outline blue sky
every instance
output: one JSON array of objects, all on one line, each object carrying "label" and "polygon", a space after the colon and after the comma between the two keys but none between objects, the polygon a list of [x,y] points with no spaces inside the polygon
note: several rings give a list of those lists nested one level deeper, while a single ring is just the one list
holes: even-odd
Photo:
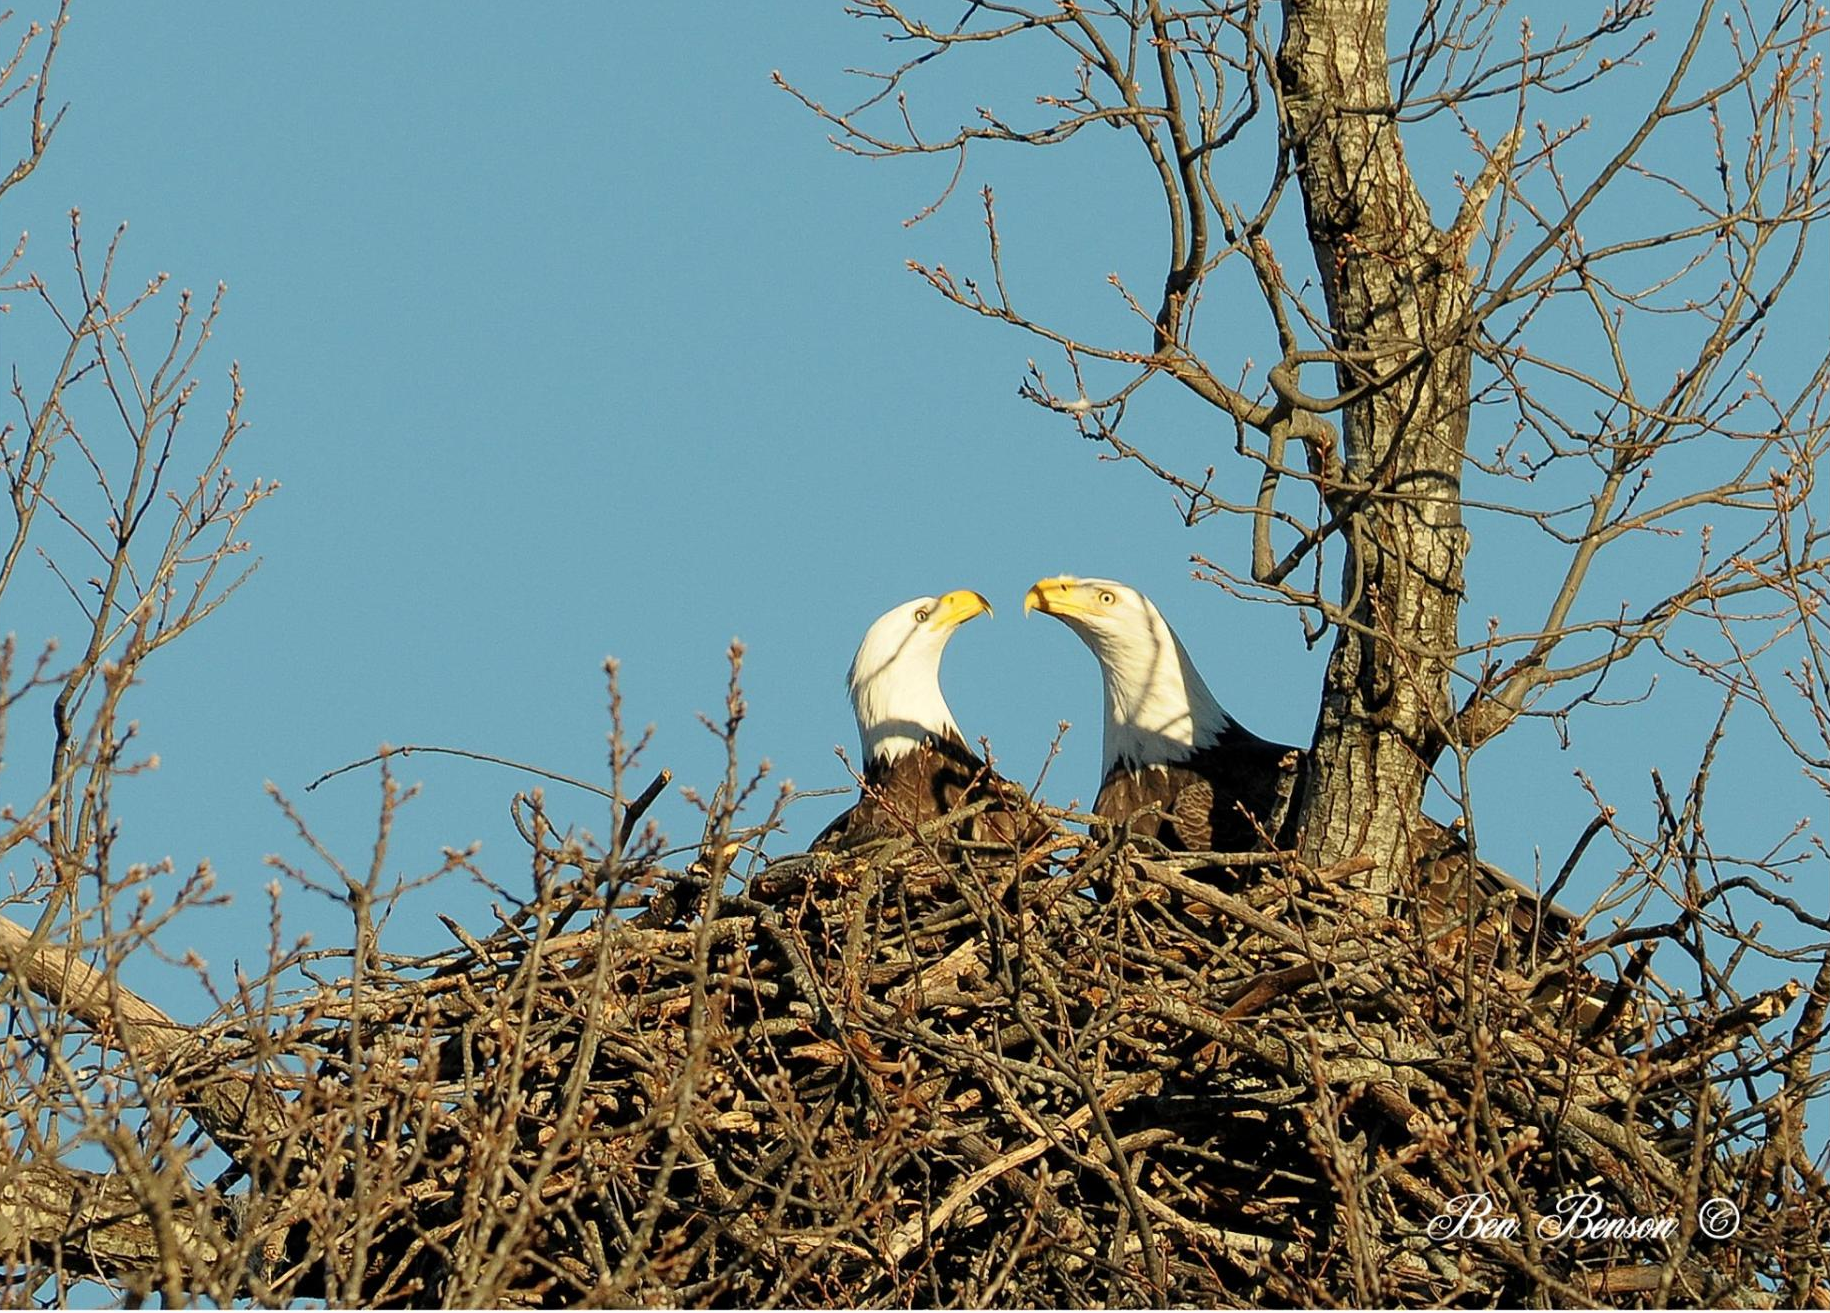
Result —
[{"label": "blue sky", "polygon": [[[839,70],[884,59],[883,47],[829,6],[731,6],[716,15],[659,5],[545,6],[535,21],[498,10],[194,5],[81,7],[70,28],[54,88],[71,110],[42,169],[0,207],[0,226],[33,233],[28,265],[61,277],[65,210],[80,206],[92,242],[128,220],[123,270],[230,294],[204,373],[199,418],[220,413],[229,359],[241,361],[252,427],[232,466],[285,485],[249,525],[262,568],[226,610],[149,664],[130,710],[161,767],[122,787],[123,852],[187,869],[207,858],[234,904],[195,914],[165,937],[222,965],[262,956],[267,853],[302,854],[262,787],[273,780],[346,861],[363,861],[375,818],[373,771],[303,792],[311,778],[391,742],[458,746],[602,781],[607,731],[600,661],[620,658],[629,719],[657,727],[646,764],[709,790],[722,753],[694,716],[719,706],[728,640],[747,644],[745,753],[807,789],[848,783],[833,747],[856,748],[841,678],[868,621],[903,598],[972,586],[998,607],[952,644],[944,684],[966,734],[989,736],[1007,774],[1032,779],[1060,720],[1074,722],[1046,793],[1090,801],[1099,765],[1098,675],[1071,634],[1019,607],[1029,582],[1060,571],[1120,577],[1155,597],[1234,716],[1267,737],[1308,740],[1322,663],[1288,612],[1236,602],[1189,577],[1193,552],[1243,564],[1241,528],[1218,520],[1183,528],[1164,487],[1135,467],[1098,462],[1096,449],[1015,395],[1034,343],[946,306],[904,267],[909,258],[983,271],[978,185],[996,185],[1015,287],[1039,311],[1108,326],[1123,314],[1105,277],[1116,269],[1148,296],[1160,226],[1131,154],[1097,141],[1070,151],[975,155],[950,206],[913,229],[901,222],[935,197],[951,163],[861,162],[833,150],[820,124],[769,82],[773,68],[837,103],[862,97]],[[1696,680],[1665,672],[1654,703],[1579,717],[1567,752],[1545,724],[1524,724],[1478,758],[1483,852],[1529,881],[1539,847],[1552,872],[1591,814],[1578,766],[1642,829],[1649,828],[1648,768],[1687,781],[1717,702]],[[524,888],[525,859],[505,809],[531,781],[489,766],[418,756],[398,768],[424,788],[395,835],[394,866],[417,871],[474,839],[493,879]],[[1725,750],[1719,835],[1753,842],[1824,806],[1746,713]],[[1132,437],[1249,487],[1228,426],[1168,398],[1141,406]],[[1538,583],[1537,562],[1500,539],[1471,563],[1470,631]],[[76,628],[70,602],[40,577],[0,619],[27,646]],[[392,930],[401,949],[442,946],[432,905],[481,914],[483,893],[453,889],[418,900]],[[1216,359],[1270,351],[1256,320],[1231,343],[1228,306],[1205,306]],[[819,798],[797,807],[778,851],[806,841],[843,803]],[[552,786],[554,814],[602,835],[600,801]],[[337,939],[332,910],[290,890],[292,925]],[[697,833],[696,813],[674,793],[652,813],[678,838]],[[9,358],[32,360],[31,323],[19,308],[2,323]],[[38,768],[23,723],[1,782]],[[1021,81],[980,64],[965,101]],[[1425,158],[1435,196],[1468,160]],[[1822,308],[1804,314],[1799,358],[1822,344]],[[1610,873],[1593,857],[1571,901]]]}]

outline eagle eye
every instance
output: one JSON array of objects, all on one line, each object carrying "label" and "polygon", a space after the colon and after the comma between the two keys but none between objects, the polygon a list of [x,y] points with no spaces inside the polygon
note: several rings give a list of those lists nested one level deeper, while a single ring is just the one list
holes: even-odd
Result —
[{"label": "eagle eye", "polygon": [[914,618],[917,623],[924,623],[929,619],[930,613],[926,607],[915,610]]},{"label": "eagle eye", "polygon": [[1110,606],[1116,604],[1116,598],[1114,593],[1108,590],[1101,590],[1098,595],[1099,602],[1103,605]]}]

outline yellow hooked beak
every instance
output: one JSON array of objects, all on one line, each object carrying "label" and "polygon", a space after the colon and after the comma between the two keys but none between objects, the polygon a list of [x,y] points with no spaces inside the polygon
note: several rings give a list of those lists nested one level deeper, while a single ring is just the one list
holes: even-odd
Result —
[{"label": "yellow hooked beak", "polygon": [[1073,614],[1083,609],[1078,600],[1080,581],[1072,576],[1058,576],[1037,581],[1027,592],[1024,599],[1024,613],[1036,610],[1055,616]]},{"label": "yellow hooked beak", "polygon": [[992,615],[992,608],[987,599],[975,591],[964,589],[945,593],[937,601],[927,623],[941,631],[951,630],[981,614]]}]

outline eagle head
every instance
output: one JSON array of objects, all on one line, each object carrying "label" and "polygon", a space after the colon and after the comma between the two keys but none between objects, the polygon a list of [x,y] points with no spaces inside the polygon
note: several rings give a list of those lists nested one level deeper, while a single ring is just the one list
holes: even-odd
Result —
[{"label": "eagle head", "polygon": [[1180,641],[1153,603],[1138,590],[1113,580],[1060,576],[1036,581],[1024,598],[1025,611],[1038,610],[1063,622],[1088,646],[1100,664],[1105,689],[1104,765],[1107,773],[1122,762],[1135,768],[1180,761],[1236,726],[1208,689]]},{"label": "eagle head", "polygon": [[991,614],[989,601],[975,591],[961,589],[935,597],[918,597],[890,609],[869,627],[853,659],[848,676],[848,687],[859,731],[865,765],[880,758],[891,762],[930,738],[963,740],[939,687],[939,666],[945,647],[956,629],[979,614]]}]

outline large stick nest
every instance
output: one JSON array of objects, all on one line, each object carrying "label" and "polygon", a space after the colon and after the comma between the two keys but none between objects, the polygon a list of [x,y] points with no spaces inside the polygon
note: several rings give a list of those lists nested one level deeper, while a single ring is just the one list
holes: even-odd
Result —
[{"label": "large stick nest", "polygon": [[[1648,1005],[1622,985],[1598,1024],[1576,988],[1544,988],[1569,972],[1569,947],[1545,944],[1510,965],[1471,970],[1454,934],[1424,935],[1399,904],[1355,892],[1353,879],[1266,858],[1231,866],[1063,833],[1054,855],[904,841],[849,855],[811,854],[776,863],[736,896],[716,863],[676,874],[648,866],[612,897],[555,881],[495,935],[434,959],[376,964],[301,1001],[274,1044],[315,1061],[291,1107],[289,1204],[273,1211],[262,1279],[273,1292],[338,1291],[385,1304],[470,1298],[557,1305],[614,1300],[676,1304],[1268,1305],[1822,1301],[1829,1214],[1824,1184],[1800,1146],[1774,1134],[1744,1140],[1751,1100],[1760,1026],[1785,1010],[1796,986],[1718,1013]],[[633,901],[644,908],[571,929],[578,908]],[[1740,1209],[1740,1229],[1715,1240],[1716,1216],[1712,1198]],[[312,1192],[360,1209],[303,1207]]]}]

